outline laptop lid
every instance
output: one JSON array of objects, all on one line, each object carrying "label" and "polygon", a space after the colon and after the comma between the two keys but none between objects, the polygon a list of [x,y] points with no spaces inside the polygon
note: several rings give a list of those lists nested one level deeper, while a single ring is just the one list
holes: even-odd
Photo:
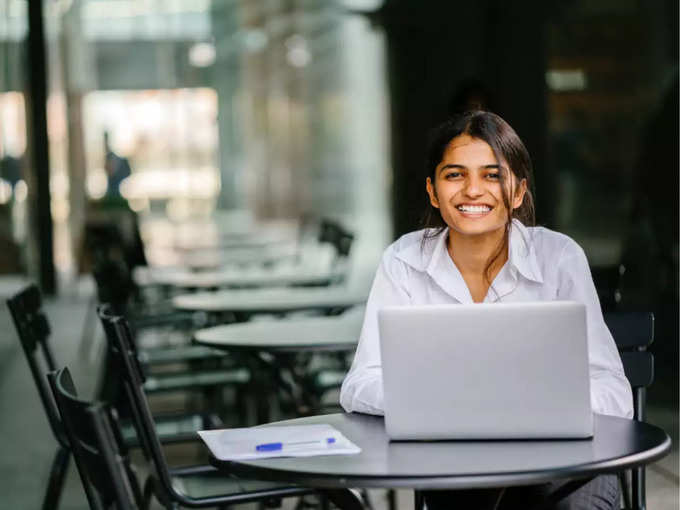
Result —
[{"label": "laptop lid", "polygon": [[579,302],[554,302],[387,307],[378,311],[384,390],[385,422],[387,434],[393,439],[457,439],[580,438],[592,436],[592,414],[590,400],[585,306]]}]

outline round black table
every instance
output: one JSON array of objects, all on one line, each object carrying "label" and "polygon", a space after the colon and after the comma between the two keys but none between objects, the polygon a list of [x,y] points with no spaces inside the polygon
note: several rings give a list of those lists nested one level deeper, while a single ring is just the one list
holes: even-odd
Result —
[{"label": "round black table", "polygon": [[[364,307],[355,307],[338,316],[308,317],[226,324],[199,330],[194,333],[194,339],[197,343],[234,352],[240,352],[251,369],[253,389],[265,394],[277,388],[287,394],[296,406],[295,414],[308,414],[318,408],[320,397],[310,390],[308,378],[311,353],[351,351],[356,348],[363,321]],[[270,421],[269,404],[266,399],[259,398],[256,406],[258,423]],[[266,358],[260,357],[261,352],[268,354]]]},{"label": "round black table", "polygon": [[252,322],[228,324],[197,330],[194,334],[194,339],[197,343],[230,351],[253,351],[273,353],[290,352],[288,353],[352,350],[356,347],[363,321],[364,307],[357,307],[340,315],[332,316],[295,318]]},{"label": "round black table", "polygon": [[501,487],[542,483],[558,479],[590,478],[603,473],[614,473],[653,462],[667,454],[671,445],[670,437],[661,429],[649,424],[611,416],[595,415],[593,438],[588,440],[554,440],[390,442],[385,432],[383,418],[352,413],[308,417],[277,423],[296,425],[326,423],[335,427],[363,450],[360,454],[298,458],[275,458],[250,461],[210,461],[217,467],[243,477],[287,482],[311,487],[333,489],[358,488],[451,489]]}]

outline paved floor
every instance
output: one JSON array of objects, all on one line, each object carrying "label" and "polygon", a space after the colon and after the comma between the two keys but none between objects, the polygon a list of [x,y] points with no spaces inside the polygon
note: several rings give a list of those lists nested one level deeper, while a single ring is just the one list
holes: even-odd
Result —
[{"label": "paved floor", "polygon": [[[55,445],[6,308],[2,306],[0,310],[0,324],[4,333],[0,336],[0,435],[4,440],[0,462],[0,490],[3,495],[0,505],[2,509],[32,509],[40,507]],[[88,396],[96,384],[99,341],[94,343],[88,353],[79,348],[90,288],[86,285],[84,289],[46,304],[46,310],[53,327],[52,342],[58,362],[71,368],[80,391]],[[672,435],[674,445],[672,454],[648,469],[648,509],[653,510],[675,510],[679,508],[678,501],[679,482],[678,473],[678,408],[654,406],[652,401],[649,411],[649,421],[661,426]],[[66,510],[86,509],[87,506],[76,471],[71,469],[61,507]],[[170,455],[185,461],[201,458],[202,454],[196,447],[171,450]],[[412,493],[401,490],[397,495],[398,507],[403,510],[412,509]],[[19,285],[18,281],[0,281],[0,296],[3,300]],[[377,510],[385,507],[384,491],[371,491],[371,497]]]}]

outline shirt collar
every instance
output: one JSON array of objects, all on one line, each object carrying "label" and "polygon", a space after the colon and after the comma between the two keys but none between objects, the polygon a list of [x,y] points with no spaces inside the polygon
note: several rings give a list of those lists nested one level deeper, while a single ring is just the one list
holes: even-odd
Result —
[{"label": "shirt collar", "polygon": [[[420,240],[395,253],[398,258],[418,271],[426,272],[445,289],[449,286],[441,283],[444,281],[442,273],[449,273],[453,267],[456,280],[462,277],[450,258],[447,249],[448,228],[444,228],[441,232],[437,233],[431,229],[423,231],[423,236],[430,235],[422,243]],[[524,278],[539,283],[543,282],[542,274],[537,260],[535,249],[530,231],[518,219],[513,219],[510,230],[508,262],[510,267],[518,271]],[[457,280],[451,283],[460,284]]]},{"label": "shirt collar", "polygon": [[509,262],[511,266],[518,270],[521,275],[528,279],[538,283],[543,283],[543,277],[537,259],[536,252],[532,237],[528,228],[522,224],[519,220],[513,219],[510,231],[509,246]]}]

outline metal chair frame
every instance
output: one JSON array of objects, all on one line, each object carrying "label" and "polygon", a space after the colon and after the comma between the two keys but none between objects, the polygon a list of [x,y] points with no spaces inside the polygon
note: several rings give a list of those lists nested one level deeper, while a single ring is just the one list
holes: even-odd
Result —
[{"label": "metal chair frame", "polygon": [[49,423],[50,429],[58,444],[57,448],[52,461],[48,483],[43,499],[42,510],[53,510],[58,508],[61,495],[70,459],[70,448],[54,401],[45,379],[45,374],[57,368],[52,350],[49,343],[49,338],[51,331],[47,317],[42,309],[42,299],[38,286],[31,284],[7,300],[7,304],[20,340],[30,370]]},{"label": "metal chair frame", "polygon": [[[635,420],[643,422],[646,418],[646,395],[647,389],[652,383],[654,379],[654,356],[647,350],[654,340],[654,315],[650,312],[611,312],[604,315],[605,321],[614,338],[620,353],[625,373],[632,387]],[[630,488],[625,473],[618,476],[621,482],[625,508],[633,510],[645,510],[646,506],[645,479],[645,467],[630,470]]]},{"label": "metal chair frame", "polygon": [[47,374],[54,397],[60,413],[63,426],[69,441],[88,502],[92,510],[106,510],[114,505],[121,510],[133,510],[138,509],[142,500],[142,494],[128,457],[128,453],[116,422],[115,413],[108,405],[79,399],[70,373],[67,368]]}]

